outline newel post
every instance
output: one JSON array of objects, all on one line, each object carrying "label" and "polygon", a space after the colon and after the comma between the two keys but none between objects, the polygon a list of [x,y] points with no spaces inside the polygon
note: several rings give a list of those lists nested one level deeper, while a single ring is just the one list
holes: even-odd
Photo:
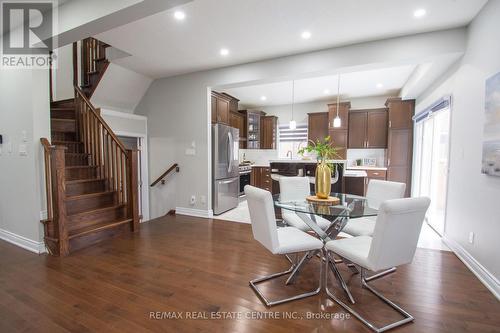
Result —
[{"label": "newel post", "polygon": [[51,174],[52,188],[53,212],[53,218],[55,229],[56,237],[58,240],[58,251],[60,256],[65,256],[69,254],[69,243],[67,223],[68,219],[67,217],[65,199],[66,195],[65,190],[65,152],[67,148],[63,146],[57,146],[51,150],[51,162],[52,170]]},{"label": "newel post", "polygon": [[132,220],[131,228],[133,232],[139,231],[139,226],[138,187],[138,161],[137,163],[138,155],[137,150],[133,149],[128,149],[127,152],[128,190],[128,212],[129,216]]}]

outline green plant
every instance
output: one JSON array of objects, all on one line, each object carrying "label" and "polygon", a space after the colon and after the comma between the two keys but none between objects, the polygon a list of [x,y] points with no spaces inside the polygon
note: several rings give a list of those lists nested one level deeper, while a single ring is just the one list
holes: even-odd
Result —
[{"label": "green plant", "polygon": [[337,154],[337,148],[333,146],[333,143],[329,135],[322,140],[316,140],[316,142],[309,140],[308,146],[299,149],[298,154],[302,155],[306,152],[310,153],[315,152],[317,156],[318,161],[326,160],[330,159],[339,158],[341,157]]}]

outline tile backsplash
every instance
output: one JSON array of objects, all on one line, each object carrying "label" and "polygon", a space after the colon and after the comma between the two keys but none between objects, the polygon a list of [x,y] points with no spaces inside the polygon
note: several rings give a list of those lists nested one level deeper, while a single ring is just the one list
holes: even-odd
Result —
[{"label": "tile backsplash", "polygon": [[385,149],[347,149],[347,160],[348,166],[356,165],[355,164],[356,159],[365,158],[377,158],[377,165],[375,166],[381,167],[385,166]]},{"label": "tile backsplash", "polygon": [[278,150],[274,150],[248,149],[240,149],[239,152],[239,157],[240,163],[243,159],[243,154],[245,154],[245,159],[253,162],[257,164],[268,164],[269,160],[273,160],[278,159]]}]

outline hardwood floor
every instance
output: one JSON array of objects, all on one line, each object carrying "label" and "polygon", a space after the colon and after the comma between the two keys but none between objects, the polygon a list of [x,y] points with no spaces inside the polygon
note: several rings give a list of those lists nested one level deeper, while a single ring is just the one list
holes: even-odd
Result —
[{"label": "hardwood floor", "polygon": [[[60,332],[67,331],[146,332],[371,332],[355,318],[343,319],[255,319],[256,315],[306,317],[308,313],[323,317],[335,313],[346,314],[323,294],[318,296],[266,309],[248,286],[248,280],[288,268],[288,263],[283,257],[271,255],[253,239],[250,225],[230,222],[178,216],[165,217],[143,224],[139,233],[122,235],[108,242],[76,252],[65,258],[35,255],[0,240],[0,332]],[[399,268],[396,273],[371,284],[415,316],[415,322],[398,329],[393,332],[500,332],[500,303],[451,252],[418,249],[413,264]],[[359,289],[359,279],[355,276],[350,279],[357,303],[356,308],[380,324],[398,317],[368,291]],[[276,297],[288,292],[314,289],[317,283],[319,259],[308,265],[293,287],[284,287],[283,280],[268,284],[267,292]],[[186,312],[198,317],[217,312],[221,315],[243,316],[241,319],[189,319]],[[167,319],[165,312],[177,312],[170,317],[183,316],[177,319]],[[159,312],[160,319],[150,318],[152,312]],[[330,275],[330,288],[337,288]],[[342,270],[343,275],[348,279],[349,270]]]}]

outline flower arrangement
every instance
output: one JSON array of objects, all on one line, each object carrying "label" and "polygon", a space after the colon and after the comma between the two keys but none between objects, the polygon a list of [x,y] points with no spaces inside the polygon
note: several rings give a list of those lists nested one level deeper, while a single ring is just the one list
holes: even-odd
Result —
[{"label": "flower arrangement", "polygon": [[310,153],[312,152],[316,153],[318,162],[325,161],[329,159],[340,158],[337,152],[338,150],[333,144],[329,135],[322,140],[316,140],[316,142],[309,140],[308,146],[299,149],[298,154],[302,155],[306,152]]}]

